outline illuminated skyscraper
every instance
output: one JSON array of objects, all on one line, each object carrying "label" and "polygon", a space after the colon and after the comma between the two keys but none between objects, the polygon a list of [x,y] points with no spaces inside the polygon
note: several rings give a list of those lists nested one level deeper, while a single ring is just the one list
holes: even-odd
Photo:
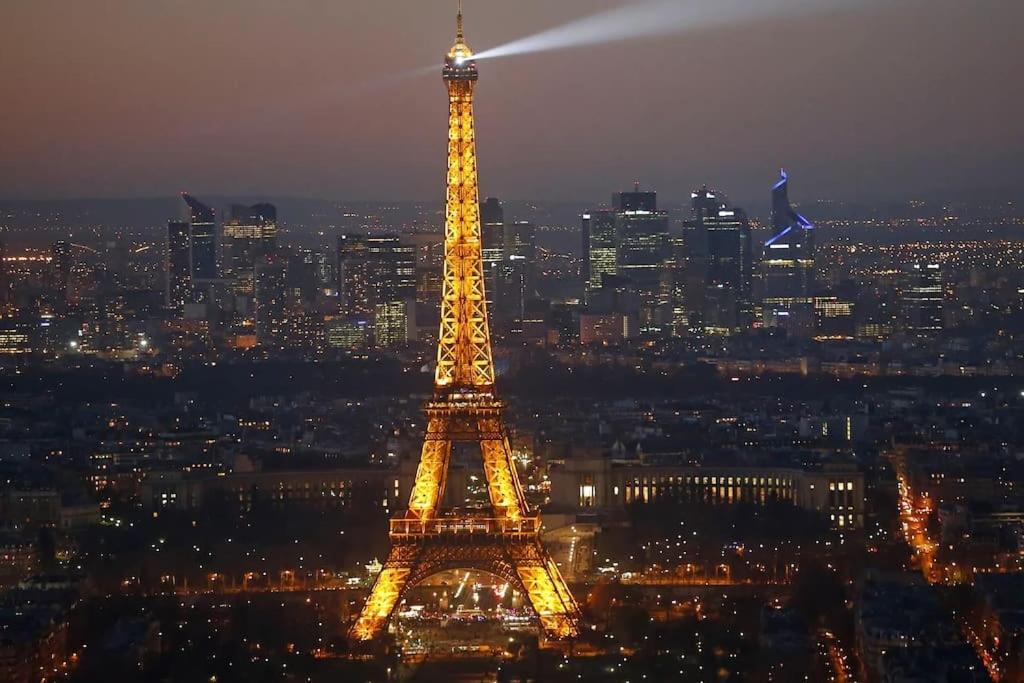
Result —
[{"label": "illuminated skyscraper", "polygon": [[276,206],[268,203],[261,203],[250,206],[236,204],[231,206],[230,216],[224,227],[223,232],[225,240],[232,239],[252,241],[256,249],[266,254],[272,253],[275,249],[278,231]]},{"label": "illuminated skyscraper", "polygon": [[752,287],[752,257],[750,224],[743,209],[729,206],[723,196],[704,187],[691,193],[694,228],[693,235],[704,282],[702,319],[705,330],[726,333],[749,326],[753,320]]},{"label": "illuminated skyscraper", "polygon": [[601,288],[603,277],[617,274],[617,246],[615,212],[607,209],[600,209],[582,214],[582,223],[585,240],[583,245],[584,257],[584,284],[586,292]]},{"label": "illuminated skyscraper", "polygon": [[215,213],[213,209],[200,202],[187,193],[182,193],[182,198],[188,207],[189,213],[191,251],[191,270],[193,279],[214,279],[218,278],[217,235]]},{"label": "illuminated skyscraper", "polygon": [[[640,191],[638,183],[633,191],[617,193],[612,196],[612,209],[593,210],[582,215],[582,232],[584,236],[584,281],[586,300],[593,313],[624,315],[637,322],[631,333],[661,334],[670,330],[672,321],[672,282],[673,250],[667,212],[658,210],[656,192]],[[619,306],[623,301],[636,301],[635,310],[608,310],[609,302],[615,300]],[[621,297],[618,293],[627,290],[635,293],[636,297]]]},{"label": "illuminated skyscraper", "polygon": [[505,258],[502,277],[501,310],[498,318],[500,322],[506,323],[512,320],[521,320],[525,314],[528,302],[537,296],[536,271],[537,264],[536,241],[536,229],[533,224],[525,221],[516,221],[505,225],[504,254]]},{"label": "illuminated skyscraper", "polygon": [[338,278],[342,313],[349,314],[372,314],[378,304],[416,299],[416,250],[414,246],[405,244],[398,236],[342,234],[338,241]]},{"label": "illuminated skyscraper", "polygon": [[505,259],[505,222],[504,209],[499,199],[491,197],[481,203],[480,211],[482,238],[482,254],[489,316],[493,320],[498,318],[497,309],[498,304],[503,263]]},{"label": "illuminated skyscraper", "polygon": [[257,343],[261,346],[282,348],[287,345],[288,323],[288,273],[287,264],[283,259],[269,258],[258,263],[255,267],[255,322]]},{"label": "illuminated skyscraper", "polygon": [[672,256],[667,212],[657,210],[656,192],[641,192],[638,185],[633,192],[618,193],[612,197],[615,209],[616,241],[616,274],[634,284],[639,297],[639,329],[641,333],[658,334],[664,331],[671,322],[670,285],[666,280],[666,267]]},{"label": "illuminated skyscraper", "polygon": [[[546,634],[560,639],[577,635],[579,610],[556,564],[540,542],[540,515],[526,502],[503,421],[503,405],[495,395],[495,370],[490,339],[483,269],[473,106],[473,96],[478,74],[472,54],[463,37],[460,7],[456,42],[446,57],[443,72],[449,95],[448,157],[444,278],[433,399],[428,405],[426,434],[407,510],[397,513],[390,521],[391,550],[350,633],[357,640],[370,640],[382,632],[407,589],[444,570],[475,569],[496,575],[527,597]],[[484,510],[468,509],[444,510],[442,505],[454,443],[470,443],[478,445],[491,506]]]},{"label": "illuminated skyscraper", "polygon": [[166,274],[166,303],[169,308],[181,312],[185,304],[191,302],[192,288],[191,251],[190,228],[189,223],[178,221],[169,221],[168,228]]},{"label": "illuminated skyscraper", "polygon": [[908,335],[916,337],[933,337],[944,329],[945,286],[940,265],[936,263],[918,264],[911,265],[905,275],[900,290],[900,318],[898,322]]},{"label": "illuminated skyscraper", "polygon": [[762,315],[765,327],[779,327],[799,336],[805,336],[813,332],[814,318],[814,227],[812,223],[792,208],[788,196],[788,176],[783,169],[780,180],[772,187],[772,209],[771,218],[773,235],[764,245],[762,264],[764,293]]},{"label": "illuminated skyscraper", "polygon": [[54,279],[54,287],[56,291],[56,304],[62,308],[68,304],[74,259],[71,244],[64,240],[53,243],[51,250]]},{"label": "illuminated skyscraper", "polygon": [[414,326],[414,301],[407,300],[405,301],[392,301],[376,304],[374,312],[374,338],[377,347],[392,347],[404,344],[410,339],[410,332]]},{"label": "illuminated skyscraper", "polygon": [[263,203],[250,206],[236,205],[231,206],[230,216],[223,226],[224,268],[224,275],[233,280],[236,291],[241,294],[253,295],[253,269],[257,260],[274,254],[276,250],[277,235],[278,229],[276,208],[270,204]]}]

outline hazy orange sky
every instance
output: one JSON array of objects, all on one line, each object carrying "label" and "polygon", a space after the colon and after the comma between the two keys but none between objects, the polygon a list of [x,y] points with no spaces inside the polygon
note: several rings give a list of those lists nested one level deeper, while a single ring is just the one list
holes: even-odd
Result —
[{"label": "hazy orange sky", "polygon": [[[1024,183],[1023,1],[1017,0],[896,0],[837,12],[746,22],[670,36],[481,62],[477,112],[482,191],[507,198],[599,200],[637,178],[670,198],[680,198],[705,181],[739,198],[764,196],[781,164],[790,169],[800,196],[860,200],[918,195],[1023,193]],[[434,199],[440,196],[444,159],[446,101],[439,68],[409,76],[415,69],[438,64],[453,35],[454,0],[4,0],[0,9],[0,198],[164,196],[185,188],[201,194],[295,195],[347,199]],[[621,3],[607,0],[466,0],[468,40],[478,51]]]}]

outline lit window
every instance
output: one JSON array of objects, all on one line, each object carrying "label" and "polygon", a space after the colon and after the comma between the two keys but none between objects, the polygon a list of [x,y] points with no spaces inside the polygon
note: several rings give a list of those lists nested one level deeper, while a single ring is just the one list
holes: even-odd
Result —
[{"label": "lit window", "polygon": [[591,484],[585,484],[580,486],[580,507],[594,507],[595,490],[595,486]]}]

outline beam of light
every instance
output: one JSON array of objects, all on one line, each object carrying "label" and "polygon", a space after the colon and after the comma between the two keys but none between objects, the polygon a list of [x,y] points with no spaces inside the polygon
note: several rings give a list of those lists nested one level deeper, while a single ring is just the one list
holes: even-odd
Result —
[{"label": "beam of light", "polygon": [[459,585],[457,590],[454,595],[454,599],[458,599],[464,590],[470,576],[470,572],[467,571],[464,576]]},{"label": "beam of light", "polygon": [[475,54],[475,60],[486,59],[661,36],[755,20],[831,11],[873,4],[876,0],[643,0],[632,2],[567,23]]}]

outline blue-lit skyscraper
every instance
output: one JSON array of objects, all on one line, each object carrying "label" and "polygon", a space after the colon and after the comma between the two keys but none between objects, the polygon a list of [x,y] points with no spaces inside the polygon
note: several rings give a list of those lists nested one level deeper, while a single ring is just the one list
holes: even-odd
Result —
[{"label": "blue-lit skyscraper", "polygon": [[762,263],[763,291],[762,323],[767,327],[779,327],[799,336],[809,335],[813,331],[814,317],[813,301],[814,291],[814,225],[791,207],[788,196],[788,176],[783,169],[780,180],[772,187],[772,210],[771,214],[772,236],[765,242]]},{"label": "blue-lit skyscraper", "polygon": [[215,214],[214,210],[188,194],[182,193],[182,198],[185,202],[189,211],[190,236],[191,244],[191,269],[193,279],[214,279],[218,277],[217,256],[217,235]]}]

